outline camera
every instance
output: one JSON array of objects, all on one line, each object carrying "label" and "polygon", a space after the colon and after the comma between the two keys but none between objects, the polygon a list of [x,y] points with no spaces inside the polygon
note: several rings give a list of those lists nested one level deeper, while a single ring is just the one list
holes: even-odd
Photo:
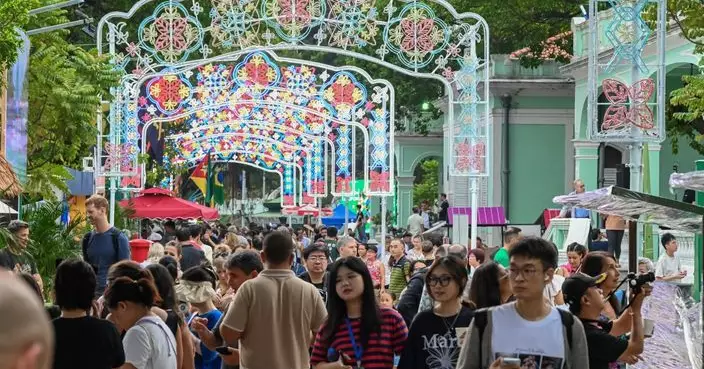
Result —
[{"label": "camera", "polygon": [[644,284],[654,282],[655,280],[655,276],[653,272],[648,273],[636,275],[635,273],[629,273],[627,277],[628,278],[630,287],[634,294],[641,293],[641,288]]}]

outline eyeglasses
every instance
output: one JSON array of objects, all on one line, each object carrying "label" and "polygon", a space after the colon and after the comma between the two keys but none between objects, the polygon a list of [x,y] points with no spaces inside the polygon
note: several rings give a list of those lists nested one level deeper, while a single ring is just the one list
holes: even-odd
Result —
[{"label": "eyeglasses", "polygon": [[321,256],[312,256],[307,259],[308,260],[314,262],[322,262],[328,259],[325,258],[327,257]]},{"label": "eyeglasses", "polygon": [[438,285],[438,284],[443,287],[447,287],[452,280],[452,277],[449,276],[433,277],[432,276],[427,279],[429,285],[433,287]]},{"label": "eyeglasses", "polygon": [[515,268],[509,268],[508,273],[509,277],[514,280],[518,277],[519,273],[524,279],[529,279],[533,278],[536,274],[538,272],[536,268],[532,267],[528,267],[526,268],[521,268],[523,269]]}]

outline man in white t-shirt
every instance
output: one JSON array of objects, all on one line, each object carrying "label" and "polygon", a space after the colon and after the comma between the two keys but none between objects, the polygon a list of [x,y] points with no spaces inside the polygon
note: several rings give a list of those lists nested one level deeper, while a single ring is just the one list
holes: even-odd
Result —
[{"label": "man in white t-shirt", "polygon": [[486,311],[478,310],[469,328],[469,333],[463,345],[456,368],[461,369],[549,368],[589,369],[588,354],[584,328],[580,321],[567,311],[560,310],[545,303],[544,290],[551,283],[557,263],[557,252],[555,246],[548,241],[535,237],[526,237],[519,241],[509,252],[510,263],[509,270],[510,285],[516,301],[491,308]]},{"label": "man in white t-shirt", "polygon": [[413,214],[409,217],[407,222],[408,224],[408,231],[412,236],[416,236],[422,234],[424,230],[424,222],[423,218],[420,214],[420,211],[418,207],[412,208]]},{"label": "man in white t-shirt", "polygon": [[657,280],[666,281],[678,281],[684,278],[687,274],[686,270],[682,270],[681,262],[678,256],[674,255],[678,248],[677,239],[670,233],[665,233],[661,238],[661,243],[665,250],[665,253],[661,255],[657,263],[655,274]]}]

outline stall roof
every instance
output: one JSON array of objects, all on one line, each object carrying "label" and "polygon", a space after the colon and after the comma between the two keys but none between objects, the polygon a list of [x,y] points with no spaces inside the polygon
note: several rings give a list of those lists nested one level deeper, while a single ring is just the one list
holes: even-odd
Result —
[{"label": "stall roof", "polygon": [[612,186],[579,194],[574,194],[554,197],[553,202],[557,204],[572,206],[596,211],[600,213],[619,216],[628,219],[657,224],[674,229],[691,232],[701,232],[704,214],[704,207],[689,204],[661,197],[645,194],[614,186]]},{"label": "stall roof", "polygon": [[670,177],[669,183],[672,188],[679,188],[695,190],[704,192],[704,171],[693,171],[695,172],[681,173],[673,173]]}]

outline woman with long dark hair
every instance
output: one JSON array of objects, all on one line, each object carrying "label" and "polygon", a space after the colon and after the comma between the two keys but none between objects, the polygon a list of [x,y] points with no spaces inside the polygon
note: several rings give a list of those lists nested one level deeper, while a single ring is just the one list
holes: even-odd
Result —
[{"label": "woman with long dark hair", "polygon": [[419,312],[411,325],[407,341],[398,368],[402,369],[431,368],[447,369],[455,367],[463,338],[461,333],[465,333],[473,317],[473,310],[461,304],[462,295],[468,279],[464,261],[455,256],[445,256],[434,262],[426,274],[425,279],[426,287],[435,304],[432,310]]},{"label": "woman with long dark hair", "polygon": [[567,254],[567,263],[561,266],[556,270],[555,274],[560,275],[566,278],[569,277],[576,272],[579,268],[588,251],[586,247],[578,243],[574,242],[567,246],[566,250]]},{"label": "woman with long dark hair", "polygon": [[120,277],[112,281],[105,293],[105,304],[108,308],[113,319],[119,329],[126,331],[123,341],[125,357],[125,366],[143,369],[172,369],[177,367],[176,339],[168,327],[159,317],[152,313],[151,309],[160,299],[151,275],[147,270],[140,270],[140,276],[136,280],[128,277]]},{"label": "woman with long dark hair", "polygon": [[161,298],[160,303],[156,306],[166,311],[166,317],[165,322],[176,338],[177,345],[177,360],[179,369],[194,369],[194,348],[191,339],[190,332],[182,316],[177,308],[177,302],[173,279],[171,271],[161,264],[151,264],[145,268],[152,274],[158,292]]},{"label": "woman with long dark hair", "polygon": [[357,257],[344,257],[334,263],[329,273],[328,298],[328,318],[316,336],[311,357],[311,366],[315,369],[324,369],[343,368],[347,366],[370,369],[392,369],[394,364],[394,354],[401,354],[408,332],[403,318],[395,310],[379,307],[376,301],[372,279],[364,262]]},{"label": "woman with long dark hair", "polygon": [[[582,261],[579,271],[588,275],[595,277],[606,272],[606,279],[599,285],[604,296],[607,296],[616,290],[619,283],[620,273],[617,267],[617,262],[614,257],[610,253],[601,251],[589,252]],[[615,320],[619,315],[622,309],[622,304],[626,299],[619,299],[614,293],[609,299],[609,304],[606,304],[602,314],[610,320]]]},{"label": "woman with long dark hair", "polygon": [[477,268],[472,277],[470,288],[470,300],[469,304],[472,308],[477,309],[486,308],[500,305],[511,301],[512,295],[508,277],[508,272],[500,265],[492,261],[481,265]]}]

